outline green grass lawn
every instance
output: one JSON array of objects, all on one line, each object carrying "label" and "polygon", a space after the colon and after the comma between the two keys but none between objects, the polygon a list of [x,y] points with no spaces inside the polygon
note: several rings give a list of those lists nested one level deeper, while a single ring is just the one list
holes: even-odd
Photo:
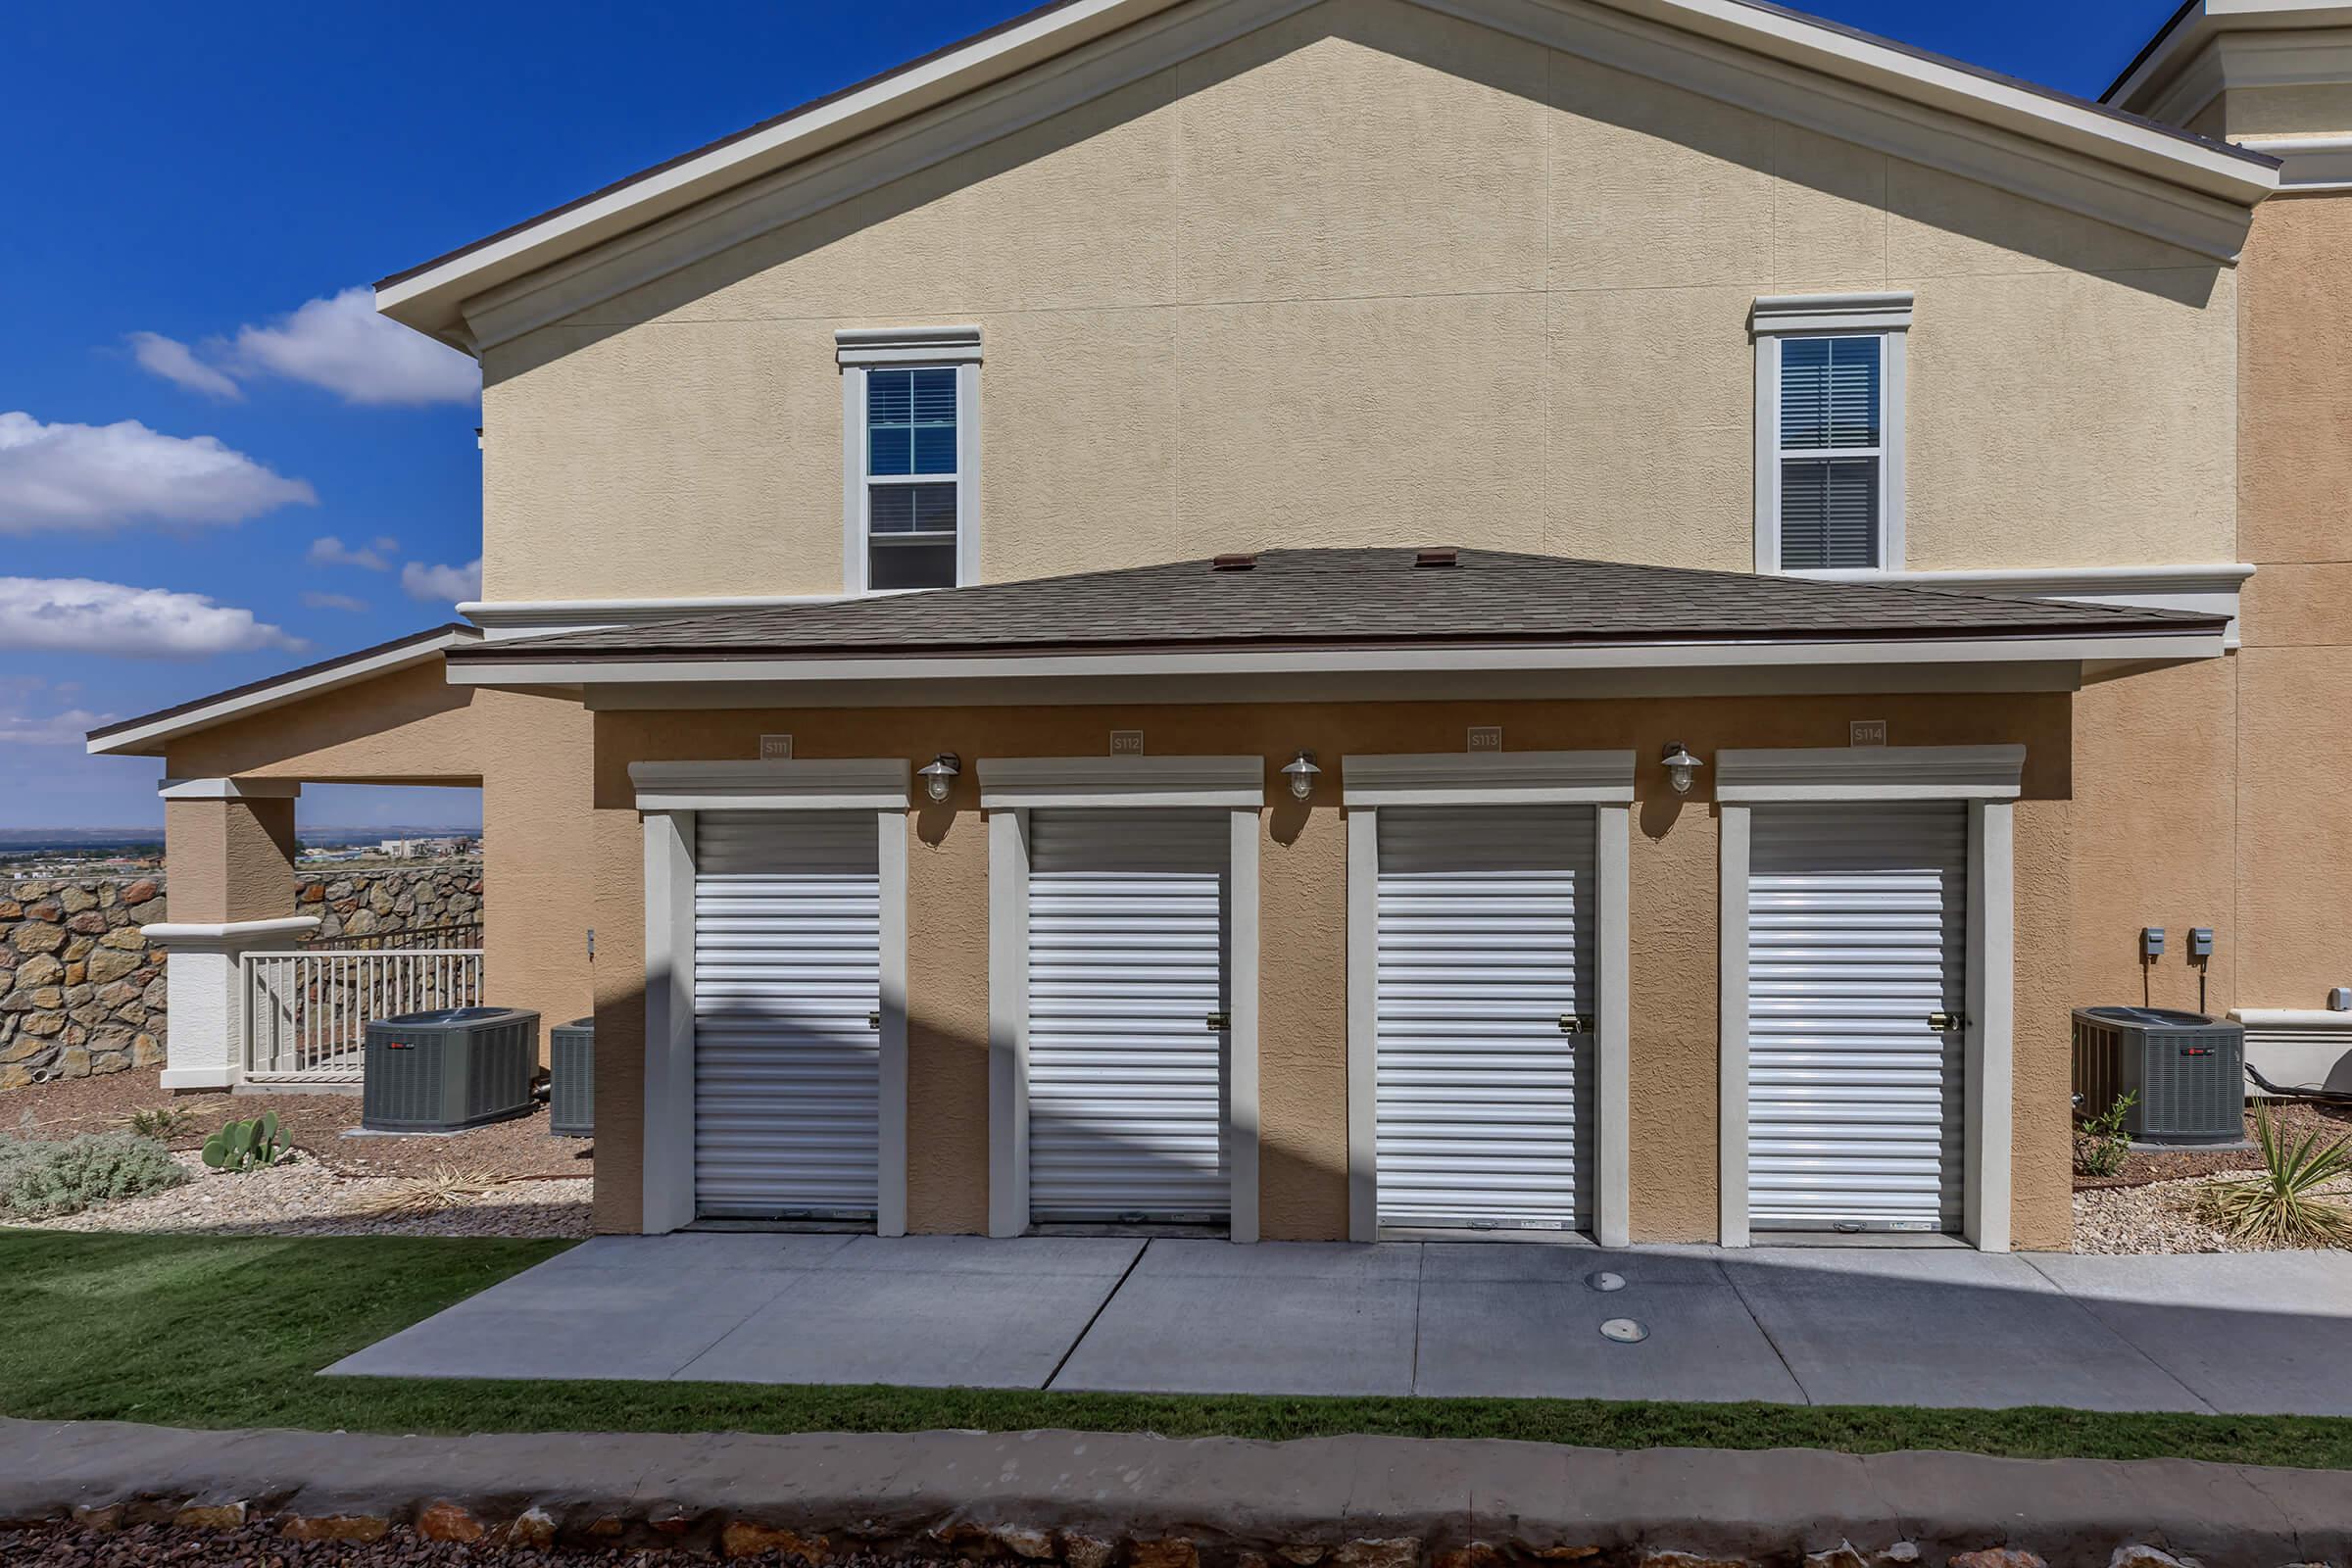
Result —
[{"label": "green grass lawn", "polygon": [[271,1426],[407,1433],[573,1430],[757,1431],[1074,1428],[1279,1439],[1349,1433],[1501,1438],[1597,1446],[1811,1446],[1855,1452],[1938,1447],[2015,1456],[2187,1457],[2244,1463],[2352,1469],[2352,1419],[2090,1413],[2051,1408],[1999,1411],[1561,1400],[1195,1396],[667,1383],[315,1379],[317,1369],[562,1250],[565,1244],[489,1240],[177,1238],[0,1231],[0,1415],[53,1419],[115,1419],[201,1427]]}]

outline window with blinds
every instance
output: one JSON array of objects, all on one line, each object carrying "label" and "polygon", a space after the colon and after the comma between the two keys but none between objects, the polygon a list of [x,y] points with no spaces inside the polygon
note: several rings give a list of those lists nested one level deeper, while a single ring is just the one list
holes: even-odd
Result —
[{"label": "window with blinds", "polygon": [[1790,336],[1779,341],[1777,459],[1779,564],[1783,571],[1881,566],[1886,465],[1885,418],[1885,339],[1869,336]]},{"label": "window with blinds", "polygon": [[953,366],[901,368],[873,368],[865,372],[866,534],[867,587],[876,590],[947,587],[956,584],[958,502],[960,490],[957,371]]}]

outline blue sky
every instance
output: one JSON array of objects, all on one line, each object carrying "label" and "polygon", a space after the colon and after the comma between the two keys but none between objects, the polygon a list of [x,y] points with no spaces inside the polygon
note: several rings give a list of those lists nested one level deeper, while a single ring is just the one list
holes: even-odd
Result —
[{"label": "blue sky", "polygon": [[[476,404],[468,363],[373,320],[353,289],[695,145],[1003,20],[1019,0],[934,0],[656,6],[412,3],[381,8],[234,1],[218,7],[129,3],[21,9],[0,71],[0,131],[13,148],[0,256],[0,827],[158,825],[152,760],[84,758],[78,731],[450,619],[480,552]],[[1818,14],[2074,92],[2096,94],[2172,10],[2172,0],[1823,0]],[[310,792],[305,823],[467,821],[479,808],[467,794],[347,789]]]}]

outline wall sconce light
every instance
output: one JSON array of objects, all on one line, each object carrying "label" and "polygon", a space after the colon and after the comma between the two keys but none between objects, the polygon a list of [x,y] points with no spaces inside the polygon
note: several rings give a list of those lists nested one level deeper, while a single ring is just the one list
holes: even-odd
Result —
[{"label": "wall sconce light", "polygon": [[1687,751],[1679,741],[1671,741],[1662,749],[1661,761],[1668,773],[1673,790],[1679,795],[1689,793],[1697,769],[1705,765],[1700,760]]},{"label": "wall sconce light", "polygon": [[916,770],[923,779],[928,796],[934,802],[943,802],[948,798],[954,779],[960,773],[960,760],[957,753],[944,752],[936,755],[932,761]]},{"label": "wall sconce light", "polygon": [[1281,772],[1286,776],[1293,798],[1304,802],[1311,796],[1315,779],[1321,770],[1314,760],[1315,753],[1308,749],[1299,749],[1291,762],[1284,765]]}]

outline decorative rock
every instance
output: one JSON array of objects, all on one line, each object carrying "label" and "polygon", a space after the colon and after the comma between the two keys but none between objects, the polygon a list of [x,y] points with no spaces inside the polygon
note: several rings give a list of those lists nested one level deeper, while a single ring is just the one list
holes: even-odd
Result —
[{"label": "decorative rock", "polygon": [[120,979],[133,972],[140,966],[136,956],[112,949],[93,953],[87,959],[88,976],[93,983],[103,984]]},{"label": "decorative rock", "polygon": [[20,990],[56,984],[62,981],[66,973],[65,965],[57,959],[46,955],[37,955],[22,959],[14,971],[14,984]]},{"label": "decorative rock", "polygon": [[10,940],[12,946],[21,954],[47,954],[55,952],[66,944],[68,935],[62,927],[29,919],[17,926]]},{"label": "decorative rock", "polygon": [[721,1537],[721,1551],[729,1558],[749,1557],[771,1551],[800,1557],[812,1563],[824,1562],[830,1556],[830,1544],[825,1537],[805,1538],[790,1529],[766,1526],[744,1520],[732,1520],[724,1527]]},{"label": "decorative rock", "polygon": [[2109,1568],[2202,1568],[2202,1564],[2194,1557],[2178,1556],[2149,1545],[2138,1544],[2129,1544],[2117,1547],[2111,1556]]},{"label": "decorative rock", "polygon": [[1956,1554],[1949,1559],[1949,1568],[2047,1568],[2045,1561],[2034,1552],[2014,1547],[1991,1547]]},{"label": "decorative rock", "polygon": [[1537,1550],[1532,1554],[1541,1560],[1552,1562],[1577,1562],[1599,1555],[1600,1547],[1594,1544],[1561,1544]]},{"label": "decorative rock", "polygon": [[124,1505],[118,1503],[98,1506],[76,1505],[72,1511],[73,1521],[77,1527],[101,1533],[113,1533],[123,1527]]},{"label": "decorative rock", "polygon": [[1422,1542],[1416,1538],[1355,1540],[1341,1545],[1332,1552],[1331,1561],[1343,1568],[1418,1568],[1422,1553]]},{"label": "decorative rock", "polygon": [[360,1515],[335,1515],[310,1516],[291,1515],[281,1518],[279,1532],[290,1540],[309,1542],[332,1542],[367,1544],[381,1541],[390,1530],[390,1521],[384,1517]]},{"label": "decorative rock", "polygon": [[104,934],[110,927],[104,913],[91,909],[70,915],[65,923],[69,931],[95,936]]},{"label": "decorative rock", "polygon": [[30,920],[55,923],[61,921],[65,911],[61,903],[50,897],[24,906],[24,916]]},{"label": "decorative rock", "polygon": [[132,1064],[138,1066],[160,1065],[166,1058],[166,1054],[162,1041],[153,1034],[141,1033],[133,1037],[131,1055]]},{"label": "decorative rock", "polygon": [[96,895],[79,887],[68,886],[59,889],[58,900],[64,910],[70,915],[96,909],[99,901]]},{"label": "decorative rock", "polygon": [[1331,1549],[1326,1545],[1314,1544],[1292,1544],[1276,1547],[1277,1555],[1299,1568],[1311,1568],[1322,1561]]},{"label": "decorative rock", "polygon": [[1164,1538],[1152,1541],[1136,1540],[1131,1543],[1129,1559],[1132,1568],[1197,1568],[1200,1554],[1196,1544],[1187,1538]]},{"label": "decorative rock", "polygon": [[1647,1552],[1641,1560],[1644,1568],[1756,1568],[1745,1559],[1723,1558],[1673,1550]]},{"label": "decorative rock", "polygon": [[1905,1568],[1919,1561],[1921,1553],[1917,1544],[1907,1541],[1900,1541],[1876,1554],[1876,1562],[1893,1568]]},{"label": "decorative rock", "polygon": [[122,888],[119,900],[124,906],[133,906],[144,904],[156,898],[160,890],[155,881],[142,879]]},{"label": "decorative rock", "polygon": [[432,1503],[419,1512],[416,1525],[418,1534],[431,1542],[471,1543],[482,1541],[488,1533],[486,1527],[470,1511],[456,1503],[444,1500]]},{"label": "decorative rock", "polygon": [[144,951],[148,942],[142,929],[134,926],[121,926],[110,931],[100,941],[101,947],[128,951]]},{"label": "decorative rock", "polygon": [[1051,1559],[1054,1554],[1053,1537],[1050,1532],[1032,1527],[1016,1526],[1000,1526],[990,1530],[989,1535],[996,1544],[1017,1556],[1033,1560]]},{"label": "decorative rock", "polygon": [[507,1542],[526,1547],[545,1548],[553,1544],[557,1535],[557,1523],[553,1516],[536,1504],[525,1510],[504,1530],[503,1535]]},{"label": "decorative rock", "polygon": [[176,1528],[198,1530],[231,1530],[243,1527],[247,1520],[248,1504],[243,1500],[220,1504],[193,1505],[181,1508],[172,1515],[172,1523]]},{"label": "decorative rock", "polygon": [[1471,1542],[1461,1546],[1438,1553],[1434,1560],[1436,1568],[1494,1568],[1503,1561],[1503,1554],[1495,1545],[1482,1542]]},{"label": "decorative rock", "polygon": [[1109,1568],[1116,1551],[1115,1544],[1110,1541],[1087,1535],[1064,1532],[1061,1538],[1062,1560],[1072,1568]]}]

